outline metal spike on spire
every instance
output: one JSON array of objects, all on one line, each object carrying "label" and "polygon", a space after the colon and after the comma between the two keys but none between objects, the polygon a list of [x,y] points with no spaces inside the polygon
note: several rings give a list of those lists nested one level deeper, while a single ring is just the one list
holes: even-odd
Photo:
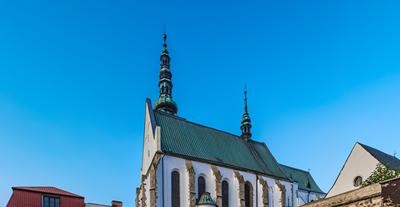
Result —
[{"label": "metal spike on spire", "polygon": [[245,83],[244,92],[244,98],[245,96],[244,100],[245,104],[244,102],[245,106],[245,113],[248,113],[247,102],[247,87]]}]

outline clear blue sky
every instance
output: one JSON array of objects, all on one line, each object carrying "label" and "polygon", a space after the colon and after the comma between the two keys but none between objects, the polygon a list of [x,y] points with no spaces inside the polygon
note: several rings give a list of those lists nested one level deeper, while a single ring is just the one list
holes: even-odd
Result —
[{"label": "clear blue sky", "polygon": [[360,141],[389,153],[400,152],[400,52],[399,1],[285,1],[131,1],[91,0],[45,1],[1,0],[0,8],[0,206],[5,206],[11,193],[11,186],[28,185],[52,185],[83,195],[87,202],[108,203],[113,199],[121,200],[129,207],[134,206],[135,188],[139,185],[145,97],[156,99],[158,95],[157,83],[163,24],[167,25],[169,49],[171,55],[175,99],[179,107],[179,115],[190,120],[238,134],[243,105],[243,86],[247,81],[250,113],[252,118],[254,138],[267,144],[279,162],[304,169],[309,169],[324,191],[328,190],[355,142]]}]

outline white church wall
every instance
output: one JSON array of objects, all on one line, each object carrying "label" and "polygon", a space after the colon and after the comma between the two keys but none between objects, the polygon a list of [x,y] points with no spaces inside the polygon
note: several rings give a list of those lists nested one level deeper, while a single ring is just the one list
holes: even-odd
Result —
[{"label": "white church wall", "polygon": [[239,206],[238,202],[236,198],[238,197],[238,193],[237,190],[239,187],[238,182],[237,184],[236,179],[234,176],[234,171],[231,169],[226,168],[222,167],[219,167],[220,172],[222,177],[222,181],[221,182],[225,180],[226,181],[228,182],[229,186],[229,204],[232,206]]},{"label": "white church wall", "polygon": [[[164,182],[163,181],[163,176],[162,172],[164,161],[164,157],[162,157],[157,167],[156,176],[157,181],[156,179],[157,184],[156,186],[157,198],[156,203],[158,204],[162,204],[164,195],[162,191]],[[159,205],[157,206],[161,206],[163,205]]]},{"label": "white church wall", "polygon": [[214,198],[216,197],[215,188],[215,176],[214,176],[210,166],[209,164],[198,162],[193,161],[192,163],[195,173],[195,184],[196,196],[198,199],[201,195],[198,194],[198,179],[201,175],[202,176],[205,178],[206,184],[206,192],[209,192],[212,198]]},{"label": "white church wall", "polygon": [[171,207],[171,174],[174,170],[175,171],[179,172],[180,178],[180,206],[189,206],[188,199],[188,186],[187,182],[188,178],[189,180],[185,164],[185,160],[183,159],[170,156],[164,156],[164,203],[165,207]]},{"label": "white church wall", "polygon": [[146,206],[150,206],[150,193],[149,189],[150,185],[150,179],[151,178],[147,177],[144,182],[145,184],[145,189],[146,203],[145,201],[146,205]]},{"label": "white church wall", "polygon": [[309,193],[306,191],[299,190],[297,194],[298,194],[297,200],[298,204],[299,205],[303,205],[309,202]]},{"label": "white church wall", "polygon": [[347,160],[337,178],[337,179],[331,189],[328,193],[327,197],[329,197],[348,191],[358,188],[354,186],[354,180],[357,176],[361,176],[363,180],[367,179],[376,167],[379,162],[368,152],[360,145],[357,143],[353,148]]},{"label": "white church wall", "polygon": [[256,174],[251,173],[247,172],[240,172],[244,179],[244,182],[250,182],[253,190],[253,206],[256,206],[257,199],[256,195],[257,191],[256,186],[257,188],[256,181],[257,183],[257,178]]},{"label": "white church wall", "polygon": [[[180,188],[181,206],[189,206],[189,175],[186,169],[185,159],[165,155],[162,160],[164,163],[164,205],[167,207],[171,206],[171,173],[174,171],[178,171],[180,175]],[[195,187],[196,195],[198,195],[198,178],[200,175],[205,177],[206,181],[206,191],[210,193],[211,197],[216,201],[215,181],[215,177],[212,171],[211,164],[194,161],[191,162],[195,171]],[[231,206],[239,206],[240,201],[239,194],[239,183],[234,174],[235,170],[217,166],[217,167],[221,174],[222,178],[221,182],[225,179],[229,184],[229,202]],[[242,171],[238,171],[243,177],[245,182],[250,182],[253,188],[253,203],[255,207],[257,202],[261,207],[262,191],[260,183],[256,184],[257,180],[256,174]],[[269,188],[269,196],[270,206],[282,206],[281,201],[281,192],[274,178],[266,177],[264,175],[263,179],[268,183]],[[292,185],[291,182],[281,180],[280,182],[286,189],[286,197],[285,199],[288,206],[294,206],[292,188],[297,191],[297,184]],[[157,175],[163,172],[157,171]],[[158,180],[163,179],[158,176]],[[157,185],[161,188],[162,184]]]},{"label": "white church wall", "polygon": [[324,197],[324,194],[323,194],[312,192],[302,190],[298,190],[297,193],[297,206],[300,206],[310,202],[318,200]]}]

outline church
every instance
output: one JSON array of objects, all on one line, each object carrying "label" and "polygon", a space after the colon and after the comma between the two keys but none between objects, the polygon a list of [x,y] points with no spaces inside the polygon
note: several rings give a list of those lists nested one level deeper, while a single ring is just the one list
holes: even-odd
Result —
[{"label": "church", "polygon": [[153,106],[148,98],[145,103],[145,116],[141,176],[140,186],[136,190],[135,207],[193,207],[198,206],[239,207],[296,207],[322,198],[326,195],[318,186],[308,171],[298,169],[278,163],[265,143],[254,140],[251,131],[252,124],[248,110],[246,92],[244,100],[244,110],[240,126],[241,134],[237,135],[193,122],[177,115],[178,107],[172,97],[172,75],[170,67],[170,58],[166,42],[168,37],[164,33],[163,37],[164,41],[160,58],[159,89],[159,97]]}]

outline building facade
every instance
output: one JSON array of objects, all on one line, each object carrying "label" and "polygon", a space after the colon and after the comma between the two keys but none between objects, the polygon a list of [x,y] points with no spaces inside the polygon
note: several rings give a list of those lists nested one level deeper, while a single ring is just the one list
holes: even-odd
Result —
[{"label": "building facade", "polygon": [[251,132],[252,125],[247,105],[247,95],[245,91],[244,109],[240,128],[242,132],[241,135],[236,135],[189,121],[177,115],[178,108],[172,97],[172,75],[170,67],[170,58],[166,42],[167,34],[163,35],[164,42],[160,59],[160,66],[159,83],[160,95],[153,108],[150,100],[146,99],[145,110],[145,120],[141,175],[141,183],[136,192],[136,207],[152,206],[179,207],[194,207],[205,192],[220,207],[248,207],[263,206],[276,207],[285,206],[295,207],[323,197],[323,193],[308,172],[279,164],[269,150],[265,143],[259,142],[253,139]]},{"label": "building facade", "polygon": [[393,156],[385,153],[372,147],[357,142],[354,146],[349,155],[337,177],[333,185],[329,191],[326,197],[331,197],[342,193],[360,188],[364,180],[368,178],[375,169],[378,164],[382,164],[392,169],[400,169],[400,160]]},{"label": "building facade", "polygon": [[12,187],[13,192],[8,203],[6,207],[85,207],[84,198],[82,196],[72,193],[53,187]]}]

